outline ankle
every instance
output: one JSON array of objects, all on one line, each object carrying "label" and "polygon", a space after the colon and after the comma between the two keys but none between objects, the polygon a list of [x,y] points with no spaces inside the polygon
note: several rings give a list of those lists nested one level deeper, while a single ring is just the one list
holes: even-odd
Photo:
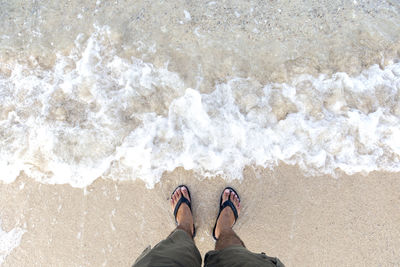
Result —
[{"label": "ankle", "polygon": [[241,246],[245,247],[244,243],[243,242],[236,234],[232,229],[225,231],[220,233],[220,234],[217,241],[215,246],[215,250],[221,250],[231,246],[237,245],[235,246]]},{"label": "ankle", "polygon": [[222,238],[220,237],[228,236],[232,234],[233,230],[231,227],[222,227],[224,228],[220,228],[219,232],[219,236],[217,236],[218,239]]},{"label": "ankle", "polygon": [[181,223],[177,226],[177,230],[178,229],[184,230],[192,239],[193,237],[193,224],[185,223]]},{"label": "ankle", "polygon": [[230,233],[232,230],[233,232],[232,228],[233,224],[231,218],[230,218],[227,216],[221,215],[221,216],[217,224],[217,232],[219,233],[219,237],[222,233],[225,233],[223,234]]}]

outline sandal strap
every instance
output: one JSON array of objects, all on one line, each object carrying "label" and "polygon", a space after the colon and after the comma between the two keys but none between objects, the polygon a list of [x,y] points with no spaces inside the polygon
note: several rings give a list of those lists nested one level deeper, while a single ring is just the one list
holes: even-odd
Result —
[{"label": "sandal strap", "polygon": [[236,207],[235,207],[233,202],[232,202],[229,197],[228,201],[227,199],[221,206],[220,210],[220,214],[224,208],[229,207],[231,208],[234,214],[235,218],[235,223],[238,217],[238,213]]},{"label": "sandal strap", "polygon": [[178,223],[176,217],[177,217],[177,213],[178,211],[180,206],[184,203],[186,203],[191,211],[192,211],[191,204],[189,200],[185,197],[184,198],[183,194],[177,203],[175,207],[174,212],[175,222]]}]

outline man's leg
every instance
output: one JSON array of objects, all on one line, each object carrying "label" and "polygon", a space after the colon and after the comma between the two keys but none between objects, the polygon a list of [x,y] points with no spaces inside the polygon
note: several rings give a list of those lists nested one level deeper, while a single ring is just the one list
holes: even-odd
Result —
[{"label": "man's leg", "polygon": [[[192,213],[189,207],[184,202],[179,209],[176,217],[178,224],[177,229],[181,229],[184,230],[193,240],[194,226],[194,225]],[[186,188],[187,187],[181,187],[176,190],[173,195],[171,199],[171,206],[172,210],[174,210],[177,203],[181,197],[182,195],[190,201],[191,201],[189,194]]]},{"label": "man's leg", "polygon": [[[182,203],[178,210],[176,218],[178,223],[177,227],[167,238],[158,244],[153,249],[147,248],[135,262],[134,267],[167,266],[180,266],[184,267],[186,266],[201,267],[201,256],[197,248],[194,243],[193,238],[194,227],[193,226],[193,217],[190,209],[186,203]],[[171,206],[173,211],[182,195],[191,202],[188,191],[184,186],[175,191],[171,198]]]},{"label": "man's leg", "polygon": [[[232,227],[235,221],[235,218],[232,209],[228,207],[223,210],[222,211],[218,220],[215,232],[216,237],[218,239],[215,246],[215,250],[221,250],[225,248],[233,245],[237,245],[245,247],[243,242],[236,234],[233,230]],[[230,191],[229,189],[226,189],[223,194],[222,203],[229,199],[229,194],[231,194],[231,200],[234,204],[237,210],[238,214],[240,214],[240,209],[241,209],[239,200],[235,193]]]},{"label": "man's leg", "polygon": [[[247,250],[243,242],[233,230],[232,227],[235,221],[235,217],[231,208],[227,207],[222,210],[222,211],[218,219],[215,231],[216,238],[218,239],[215,246],[215,250],[207,253],[205,257],[205,267],[240,267],[285,267],[277,258],[269,257],[264,254],[259,254],[253,253]],[[226,189],[223,194],[222,203],[223,203],[230,198],[236,208],[239,215],[240,211],[240,201],[236,194],[228,189]]]}]

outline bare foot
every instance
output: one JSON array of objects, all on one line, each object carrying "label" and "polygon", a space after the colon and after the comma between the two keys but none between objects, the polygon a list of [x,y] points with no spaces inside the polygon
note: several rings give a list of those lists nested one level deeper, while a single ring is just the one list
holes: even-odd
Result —
[{"label": "bare foot", "polygon": [[[229,206],[225,208],[224,208],[221,213],[218,219],[215,231],[215,236],[218,240],[220,234],[226,230],[227,230],[231,229],[235,221],[235,217],[233,212],[231,208]],[[223,192],[222,203],[223,203],[230,198],[237,210],[238,214],[239,215],[241,207],[240,208],[240,203],[239,199],[235,193],[230,191],[229,189],[225,189],[224,194]]]},{"label": "bare foot", "polygon": [[[192,237],[193,235],[194,230],[193,225],[193,218],[192,213],[189,207],[186,203],[182,203],[178,210],[176,218],[178,225],[185,229]],[[182,193],[185,198],[186,198],[191,202],[188,192],[186,188],[187,187],[181,186],[183,187],[178,188],[173,194],[171,198],[171,205],[173,212],[174,210],[176,205],[181,197]]]}]

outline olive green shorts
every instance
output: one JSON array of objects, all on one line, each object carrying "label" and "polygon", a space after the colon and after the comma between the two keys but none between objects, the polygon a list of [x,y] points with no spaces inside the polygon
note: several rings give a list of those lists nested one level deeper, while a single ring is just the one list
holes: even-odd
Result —
[{"label": "olive green shorts", "polygon": [[[194,243],[194,242],[185,231],[178,229],[172,232],[167,238],[159,243],[151,250],[150,245],[139,257],[134,264],[133,267],[190,267],[200,267],[202,262],[200,253]],[[215,266],[222,267],[227,266],[232,267],[236,266],[245,267],[284,267],[284,266],[279,259],[267,256],[263,253],[259,254],[250,252],[246,248],[239,245],[234,245],[218,251],[216,250],[210,251],[206,254],[204,264],[205,267],[211,267]]]}]

